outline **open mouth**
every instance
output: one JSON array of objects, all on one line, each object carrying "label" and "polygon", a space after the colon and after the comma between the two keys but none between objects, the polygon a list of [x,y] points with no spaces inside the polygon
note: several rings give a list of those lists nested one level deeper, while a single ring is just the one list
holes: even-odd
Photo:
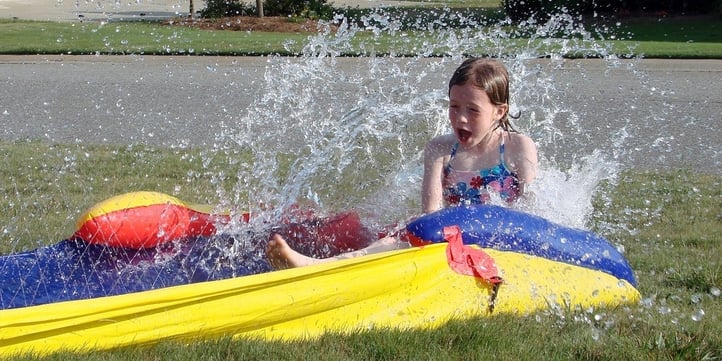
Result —
[{"label": "open mouth", "polygon": [[461,129],[457,129],[456,133],[459,140],[459,141],[464,142],[468,141],[468,140],[471,136],[472,133],[469,131]]}]

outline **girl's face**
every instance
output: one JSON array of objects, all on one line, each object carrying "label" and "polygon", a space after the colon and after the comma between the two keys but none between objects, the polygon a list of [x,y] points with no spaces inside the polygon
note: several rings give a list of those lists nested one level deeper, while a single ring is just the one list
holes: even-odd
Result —
[{"label": "girl's face", "polygon": [[499,121],[506,112],[508,104],[496,105],[493,104],[484,90],[468,84],[462,85],[455,85],[451,87],[449,98],[449,118],[453,129],[461,146],[468,147],[478,145],[488,137],[497,126]]}]

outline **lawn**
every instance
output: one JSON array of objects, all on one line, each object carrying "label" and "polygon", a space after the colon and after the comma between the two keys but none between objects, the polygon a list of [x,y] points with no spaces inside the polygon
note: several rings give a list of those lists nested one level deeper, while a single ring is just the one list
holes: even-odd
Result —
[{"label": "lawn", "polygon": [[[598,360],[697,360],[722,358],[722,300],[719,295],[722,282],[722,223],[720,219],[722,180],[721,175],[682,171],[635,171],[622,174],[617,184],[601,187],[600,195],[611,196],[595,203],[591,226],[608,238],[625,245],[625,253],[637,274],[643,299],[639,305],[605,309],[572,309],[534,314],[522,317],[501,316],[454,322],[433,331],[374,330],[345,336],[331,334],[305,342],[269,342],[250,339],[231,340],[226,338],[186,344],[167,342],[148,347],[131,347],[87,354],[57,354],[43,360],[297,360],[456,360],[460,359],[497,360],[537,359],[541,355],[547,360],[591,359]],[[71,232],[77,213],[96,201],[99,195],[116,194],[132,189],[152,189],[172,194],[181,183],[194,202],[212,202],[216,185],[193,171],[204,167],[202,151],[191,149],[157,149],[141,146],[126,147],[77,145],[51,145],[34,142],[1,142],[3,178],[2,223],[13,238],[31,248],[40,240],[56,240]],[[217,164],[205,164],[206,169],[223,169],[228,160],[216,159]],[[624,223],[611,233],[606,225]],[[36,356],[25,356],[16,360],[38,360]],[[64,171],[70,159],[73,172]],[[82,185],[94,184],[92,193]],[[57,180],[47,183],[49,173]]]},{"label": "lawn", "polygon": [[[613,54],[620,57],[672,58],[722,58],[722,23],[716,17],[607,19],[593,19],[580,24],[563,17],[546,25],[511,26],[502,22],[496,10],[484,8],[440,10],[429,17],[430,10],[421,7],[411,10],[386,10],[388,24],[370,22],[364,27],[352,26],[341,33],[336,32],[334,27],[327,28],[328,33],[322,36],[338,43],[338,55],[351,56],[377,54],[443,56],[457,52],[493,56],[528,52],[531,48],[533,56],[604,57]],[[197,26],[169,25],[159,22],[42,22],[11,20],[0,20],[0,54],[126,54],[157,55],[297,55],[306,51],[305,46],[314,33],[304,32],[238,31],[201,29]],[[475,39],[474,43],[455,48],[448,47],[456,38]],[[368,30],[371,25],[377,30]]]}]

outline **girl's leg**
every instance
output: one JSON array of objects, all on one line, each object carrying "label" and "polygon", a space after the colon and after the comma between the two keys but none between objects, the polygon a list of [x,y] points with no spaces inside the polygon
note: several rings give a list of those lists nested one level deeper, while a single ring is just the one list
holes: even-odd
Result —
[{"label": "girl's leg", "polygon": [[399,242],[395,237],[387,237],[377,240],[367,247],[363,249],[349,252],[330,258],[318,259],[306,256],[292,249],[283,237],[275,233],[271,238],[266,249],[266,255],[272,266],[276,269],[282,269],[299,267],[338,260],[358,257],[365,255],[410,247],[407,242]]}]

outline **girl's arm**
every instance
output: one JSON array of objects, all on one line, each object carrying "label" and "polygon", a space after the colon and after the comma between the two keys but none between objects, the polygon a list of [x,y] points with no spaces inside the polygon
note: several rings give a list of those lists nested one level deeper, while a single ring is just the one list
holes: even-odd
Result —
[{"label": "girl's arm", "polygon": [[531,184],[537,176],[538,166],[538,158],[536,146],[532,139],[522,134],[516,133],[512,133],[509,149],[505,154],[505,161],[510,166],[512,171],[516,174],[520,183],[522,194],[526,185]]},{"label": "girl's arm", "polygon": [[429,213],[443,208],[443,187],[442,183],[443,177],[443,169],[446,161],[446,157],[450,154],[451,148],[451,144],[449,143],[448,136],[440,136],[429,141],[426,145],[424,152],[424,173],[422,187],[422,213]]}]

